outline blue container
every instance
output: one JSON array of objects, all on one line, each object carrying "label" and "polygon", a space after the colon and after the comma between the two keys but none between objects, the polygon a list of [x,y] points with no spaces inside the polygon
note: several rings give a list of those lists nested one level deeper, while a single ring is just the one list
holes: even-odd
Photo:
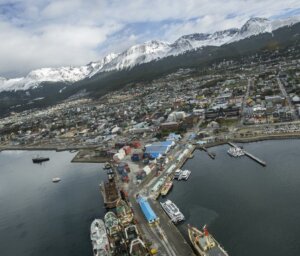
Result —
[{"label": "blue container", "polygon": [[139,155],[137,154],[133,154],[131,158],[131,159],[134,163],[134,161],[139,161],[140,159]]}]

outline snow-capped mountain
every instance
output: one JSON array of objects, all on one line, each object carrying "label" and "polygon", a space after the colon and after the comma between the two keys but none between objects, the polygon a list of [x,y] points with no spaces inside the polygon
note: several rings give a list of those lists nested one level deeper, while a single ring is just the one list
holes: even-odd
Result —
[{"label": "snow-capped mountain", "polygon": [[154,40],[141,44],[135,45],[131,47],[123,52],[118,54],[112,53],[97,62],[92,62],[84,66],[78,67],[46,68],[31,71],[26,77],[7,79],[0,77],[0,91],[8,91],[25,90],[39,86],[43,82],[58,82],[73,83],[82,80],[86,78],[90,78],[99,73],[107,71],[127,69],[143,63],[161,59],[171,55],[178,55],[190,50],[199,49],[205,46],[219,46],[244,39],[256,35],[263,33],[269,33],[281,27],[291,25],[300,22],[300,17],[294,17],[283,20],[277,20],[271,21],[264,18],[252,18],[245,23],[240,29],[234,28],[222,31],[218,31],[210,34],[198,33],[183,36],[171,43]]}]

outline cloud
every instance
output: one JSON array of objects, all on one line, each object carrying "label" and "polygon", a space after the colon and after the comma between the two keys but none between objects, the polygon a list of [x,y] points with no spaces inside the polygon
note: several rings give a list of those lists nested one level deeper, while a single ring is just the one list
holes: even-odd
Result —
[{"label": "cloud", "polygon": [[173,41],[184,34],[199,32],[212,32],[233,27],[239,27],[248,19],[254,16],[270,18],[277,18],[300,14],[299,1],[291,0],[286,0],[283,7],[282,1],[276,0],[214,0],[163,0],[88,0],[0,0],[0,75],[10,76],[23,75],[33,69],[43,67],[55,67],[65,65],[82,65],[93,60],[97,60],[112,51],[119,52],[134,44],[153,39]]}]

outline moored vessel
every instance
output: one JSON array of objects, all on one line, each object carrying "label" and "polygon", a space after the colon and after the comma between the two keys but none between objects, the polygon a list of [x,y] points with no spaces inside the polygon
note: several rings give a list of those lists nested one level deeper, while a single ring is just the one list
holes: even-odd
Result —
[{"label": "moored vessel", "polygon": [[160,203],[162,207],[169,217],[173,223],[177,224],[185,219],[184,215],[180,212],[179,208],[170,200],[168,200],[163,203],[162,202]]},{"label": "moored vessel", "polygon": [[244,151],[240,148],[238,147],[230,147],[227,152],[230,156],[237,157],[239,157],[245,155]]},{"label": "moored vessel", "polygon": [[133,220],[133,214],[132,210],[129,206],[124,200],[120,199],[117,201],[116,208],[117,215],[120,221],[120,224],[124,227],[125,227],[130,224]]},{"label": "moored vessel", "polygon": [[96,256],[110,256],[111,254],[110,250],[108,237],[106,231],[105,225],[102,219],[96,219],[91,223],[90,232],[90,237],[92,242],[93,250],[93,255]]},{"label": "moored vessel", "polygon": [[182,171],[182,172],[179,177],[178,180],[188,180],[189,176],[190,176],[191,172],[190,170],[186,170]]},{"label": "moored vessel", "polygon": [[161,190],[161,194],[162,196],[166,196],[168,194],[172,187],[173,186],[173,182],[171,181],[167,181],[164,185]]},{"label": "moored vessel", "polygon": [[129,255],[128,252],[124,237],[123,236],[121,226],[119,225],[119,221],[117,217],[114,212],[108,211],[105,215],[104,220],[106,228],[107,228],[107,232],[110,244],[110,248],[112,252],[113,256],[114,255],[126,256]]},{"label": "moored vessel", "polygon": [[146,256],[150,255],[148,250],[143,241],[139,238],[132,240],[130,244],[130,255],[133,256]]},{"label": "moored vessel", "polygon": [[208,231],[206,227],[204,225],[203,232],[194,227],[188,225],[188,232],[189,238],[194,248],[198,254],[198,255],[203,256],[228,256],[228,254],[220,245]]},{"label": "moored vessel", "polygon": [[177,169],[174,174],[174,179],[178,179],[180,176],[182,172],[182,170],[181,169]]},{"label": "moored vessel", "polygon": [[109,211],[109,212],[106,213],[104,217],[105,227],[106,225],[108,235],[112,236],[117,233],[121,230],[119,223],[119,221],[117,217],[114,212]]}]

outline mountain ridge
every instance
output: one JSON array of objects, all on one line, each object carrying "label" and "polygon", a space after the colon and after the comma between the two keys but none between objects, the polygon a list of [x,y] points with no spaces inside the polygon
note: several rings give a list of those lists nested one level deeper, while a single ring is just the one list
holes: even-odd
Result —
[{"label": "mountain ridge", "polygon": [[119,54],[111,53],[106,56],[98,62],[91,62],[87,65],[76,67],[69,66],[58,68],[43,68],[31,71],[26,77],[7,79],[0,76],[0,91],[13,91],[33,89],[38,87],[44,82],[53,83],[62,82],[67,84],[71,84],[94,76],[102,72],[125,70],[141,64],[165,58],[169,56],[175,56],[186,53],[188,51],[199,49],[206,46],[220,46],[247,38],[256,35],[263,33],[269,33],[281,27],[291,25],[300,22],[300,17],[292,17],[282,20],[275,20],[271,21],[265,18],[259,18],[255,17],[248,20],[240,29],[236,28],[229,29],[212,33],[198,33],[183,35],[172,43],[155,40],[148,41],[142,44],[134,45]]}]

